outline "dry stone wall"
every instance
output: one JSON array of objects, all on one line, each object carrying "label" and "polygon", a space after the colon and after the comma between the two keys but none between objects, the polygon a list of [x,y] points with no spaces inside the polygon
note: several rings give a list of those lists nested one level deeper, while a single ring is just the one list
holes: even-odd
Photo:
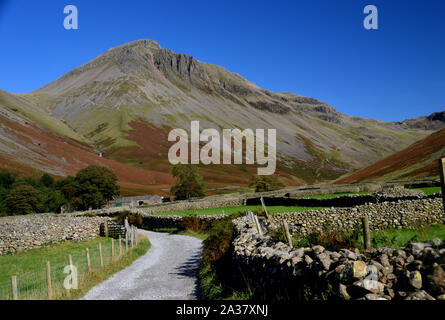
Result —
[{"label": "dry stone wall", "polygon": [[[288,188],[274,191],[248,194],[240,194],[218,195],[186,201],[177,201],[140,207],[115,207],[89,211],[92,214],[110,214],[120,211],[129,210],[143,215],[150,214],[155,214],[186,210],[194,210],[214,208],[221,208],[221,212],[226,207],[230,207],[248,205],[260,205],[260,197],[264,198],[266,205],[295,206],[315,206],[320,207],[333,206],[348,207],[356,205],[361,205],[368,202],[374,203],[387,201],[408,200],[422,199],[426,197],[423,192],[396,187],[391,185],[387,186],[383,184],[369,183],[368,184],[340,186],[325,186],[306,188]],[[372,194],[358,195],[350,195],[340,196],[333,199],[305,199],[300,197],[309,197],[315,195],[329,194],[347,192],[363,192],[377,191]],[[437,194],[426,198],[433,198],[441,196]]]},{"label": "dry stone wall", "polygon": [[412,243],[409,247],[396,249],[385,247],[377,249],[371,249],[361,252],[357,249],[328,250],[319,245],[311,247],[294,249],[280,242],[275,243],[270,236],[260,236],[253,224],[247,217],[234,220],[235,236],[233,243],[233,262],[243,271],[243,280],[258,284],[258,295],[263,298],[273,299],[278,296],[303,300],[322,299],[345,300],[353,299],[364,300],[445,300],[445,246],[442,238],[423,243]]},{"label": "dry stone wall", "polygon": [[416,227],[423,224],[443,223],[445,219],[444,214],[443,206],[441,197],[432,199],[410,200],[391,202],[386,202],[375,204],[370,203],[365,205],[348,208],[333,208],[321,210],[311,210],[300,212],[276,214],[272,216],[269,228],[274,229],[280,228],[283,220],[287,221],[292,234],[303,236],[317,231],[320,232],[327,229],[335,229],[339,230],[350,229],[352,230],[361,224],[361,219],[364,215],[368,215],[371,230],[395,229],[399,229],[411,227]]},{"label": "dry stone wall", "polygon": [[51,243],[56,243],[67,240],[74,241],[81,241],[96,238],[99,233],[99,225],[109,219],[108,217],[88,217],[69,214],[29,214],[31,215],[4,217],[0,218],[0,254],[15,253],[39,247]]},{"label": "dry stone wall", "polygon": [[146,213],[151,214],[166,212],[186,210],[194,210],[214,208],[219,208],[237,206],[241,206],[244,202],[243,198],[235,197],[237,198],[221,199],[208,199],[189,201],[179,201],[175,202],[149,206],[141,208],[139,209]]},{"label": "dry stone wall", "polygon": [[[377,192],[370,194],[358,194],[346,195],[330,198],[313,198],[309,197],[301,198],[274,197],[264,198],[264,201],[267,206],[293,206],[316,207],[349,207],[361,205],[368,203],[392,202],[402,200],[409,200],[432,199],[441,197],[441,193],[438,193],[426,196],[423,192],[415,190],[405,190],[402,192],[394,194],[383,192]],[[251,198],[246,201],[246,205],[261,205],[261,202],[260,198]]]}]

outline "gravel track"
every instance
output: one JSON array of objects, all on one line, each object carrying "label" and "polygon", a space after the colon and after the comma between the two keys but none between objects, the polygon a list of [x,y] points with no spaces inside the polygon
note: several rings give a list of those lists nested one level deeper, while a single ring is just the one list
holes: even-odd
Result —
[{"label": "gravel track", "polygon": [[146,235],[151,243],[151,247],[145,255],[137,259],[133,264],[91,289],[82,299],[89,300],[191,300],[199,298],[198,282],[197,273],[202,251],[202,241],[197,238],[140,230],[139,233]]}]

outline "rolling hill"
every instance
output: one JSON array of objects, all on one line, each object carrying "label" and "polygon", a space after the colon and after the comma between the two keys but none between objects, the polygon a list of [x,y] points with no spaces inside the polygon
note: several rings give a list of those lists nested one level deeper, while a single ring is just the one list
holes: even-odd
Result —
[{"label": "rolling hill", "polygon": [[439,169],[437,160],[445,155],[445,129],[441,129],[420,141],[416,142],[403,150],[381,160],[372,165],[340,179],[335,183],[353,183],[366,181],[393,180],[435,178],[439,177]]}]

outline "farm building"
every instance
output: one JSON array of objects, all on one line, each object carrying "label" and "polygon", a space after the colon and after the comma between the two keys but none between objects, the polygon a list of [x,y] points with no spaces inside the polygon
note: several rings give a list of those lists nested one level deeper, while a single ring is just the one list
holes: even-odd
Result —
[{"label": "farm building", "polygon": [[162,197],[157,195],[143,195],[145,196],[140,196],[128,197],[118,198],[113,200],[108,203],[108,207],[123,207],[121,206],[135,207],[145,205],[150,205],[162,203]]}]

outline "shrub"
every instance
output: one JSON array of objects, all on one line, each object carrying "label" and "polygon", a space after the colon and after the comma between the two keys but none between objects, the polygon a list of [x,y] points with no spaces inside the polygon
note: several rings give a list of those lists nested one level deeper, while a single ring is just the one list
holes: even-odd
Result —
[{"label": "shrub", "polygon": [[[288,243],[285,233],[283,229],[284,228],[279,228],[278,230],[272,231],[270,233],[271,238],[276,242]],[[293,239],[294,241],[295,243],[295,239]]]},{"label": "shrub", "polygon": [[[359,246],[358,239],[359,235],[356,230],[347,230],[345,231],[331,228],[322,232],[313,232],[305,237],[294,239],[294,247],[309,247],[315,245],[321,245],[326,248],[335,249],[351,248]],[[281,239],[278,241],[286,242],[283,231],[282,234],[276,235],[277,239]]]},{"label": "shrub", "polygon": [[132,214],[130,211],[126,210],[119,213],[116,218],[117,222],[122,223],[124,223],[125,218],[129,219],[128,220],[128,223],[137,227],[140,228],[143,226],[143,218],[141,215],[137,214]]},{"label": "shrub", "polygon": [[214,263],[217,261],[229,250],[233,236],[233,224],[230,218],[226,218],[219,221],[213,223],[209,230],[209,234],[208,238],[204,242],[203,259],[209,263]]},{"label": "shrub", "polygon": [[280,182],[276,176],[272,176],[264,175],[262,176],[254,175],[251,180],[250,185],[255,187],[255,192],[263,192],[275,190],[279,189],[284,187],[284,185]]},{"label": "shrub", "polygon": [[195,215],[191,215],[189,216],[183,217],[181,222],[180,225],[180,229],[184,230],[188,230],[199,231],[200,229],[200,219]]},{"label": "shrub", "polygon": [[233,216],[218,220],[213,222],[208,231],[209,237],[204,241],[203,248],[202,258],[199,270],[199,276],[202,296],[206,299],[221,299],[233,296],[235,290],[238,286],[233,277],[233,264],[231,258],[234,229],[232,221],[235,217]]},{"label": "shrub", "polygon": [[212,224],[210,220],[202,220],[196,215],[192,215],[184,217],[183,218],[179,227],[182,230],[190,230],[204,232],[208,230]]},{"label": "shrub", "polygon": [[143,217],[141,215],[137,214],[138,215],[130,215],[128,216],[128,220],[129,224],[134,225],[139,228],[142,227],[143,223]]}]

